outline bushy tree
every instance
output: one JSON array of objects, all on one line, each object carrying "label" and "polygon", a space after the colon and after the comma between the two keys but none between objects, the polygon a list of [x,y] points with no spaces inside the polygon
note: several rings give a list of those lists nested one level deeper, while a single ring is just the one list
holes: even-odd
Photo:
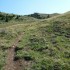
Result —
[{"label": "bushy tree", "polygon": [[8,18],[6,14],[5,21],[6,22],[8,22]]},{"label": "bushy tree", "polygon": [[47,18],[50,18],[50,15],[48,14]]}]

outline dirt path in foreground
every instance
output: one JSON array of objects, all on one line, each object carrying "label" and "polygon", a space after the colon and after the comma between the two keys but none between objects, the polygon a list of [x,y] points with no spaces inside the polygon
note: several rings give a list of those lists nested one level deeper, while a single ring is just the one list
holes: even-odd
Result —
[{"label": "dirt path in foreground", "polygon": [[[13,45],[8,49],[7,54],[6,65],[4,70],[16,70],[16,67],[19,67],[14,65],[17,63],[14,61],[15,55],[16,51],[15,53],[15,48],[16,48],[23,35],[23,33],[21,33],[16,39],[13,43]],[[19,68],[19,70],[20,70],[20,69]]]}]

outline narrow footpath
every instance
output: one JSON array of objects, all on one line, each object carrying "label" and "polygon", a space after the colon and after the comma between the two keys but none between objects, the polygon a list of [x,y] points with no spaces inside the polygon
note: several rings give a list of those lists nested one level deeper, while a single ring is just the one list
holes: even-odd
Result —
[{"label": "narrow footpath", "polygon": [[24,33],[23,33],[19,34],[19,35],[13,43],[11,47],[9,48],[8,48],[6,61],[5,70],[16,70],[16,65],[15,67],[16,62],[14,61],[16,52],[15,51],[16,48],[19,42],[22,38]]}]

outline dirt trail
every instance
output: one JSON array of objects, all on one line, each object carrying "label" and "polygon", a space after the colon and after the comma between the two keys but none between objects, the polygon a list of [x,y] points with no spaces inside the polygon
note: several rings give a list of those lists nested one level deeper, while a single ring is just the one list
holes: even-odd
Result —
[{"label": "dirt trail", "polygon": [[[13,45],[9,48],[7,52],[7,56],[6,63],[5,70],[16,70],[16,67],[19,67],[14,65],[17,63],[14,61],[15,55],[16,51],[15,53],[15,48],[17,47],[18,43],[21,39],[23,35],[23,33],[21,33],[16,39],[13,43]],[[19,70],[20,70],[20,69],[19,68]]]}]

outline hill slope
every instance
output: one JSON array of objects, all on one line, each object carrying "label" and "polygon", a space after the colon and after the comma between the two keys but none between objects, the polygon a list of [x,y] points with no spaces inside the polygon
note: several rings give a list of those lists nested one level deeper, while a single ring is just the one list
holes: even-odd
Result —
[{"label": "hill slope", "polygon": [[29,22],[37,20],[38,19],[36,19],[32,17],[26,16],[28,15],[25,16],[12,14],[4,13],[0,12],[0,23],[8,22],[12,21],[16,21],[20,22],[18,21],[22,22],[21,21],[25,22]]},{"label": "hill slope", "polygon": [[37,13],[33,13],[35,14],[31,14],[27,16],[33,17],[39,19],[44,19],[51,18],[51,17],[59,15],[58,13],[51,14],[47,14]]},{"label": "hill slope", "polygon": [[4,13],[0,12],[0,22],[4,22],[15,21],[24,21],[22,22],[26,21],[25,22],[29,21],[27,22],[31,21],[35,21],[36,20],[37,22],[37,19],[46,19],[60,14],[55,13],[53,14],[44,14],[36,13],[28,15],[23,15],[25,16],[12,14]]},{"label": "hill slope", "polygon": [[15,20],[14,22],[10,27],[10,23],[9,26],[5,26],[4,24],[4,27],[2,23],[1,27],[2,26],[0,29],[0,55],[1,53],[0,58],[1,56],[0,63],[0,67],[1,67],[0,69],[2,69],[2,66],[6,65],[3,63],[6,61],[5,58],[6,57],[5,54],[8,54],[6,52],[9,46],[10,48],[12,44],[12,43],[21,32],[24,32],[24,34],[22,38],[22,40],[20,40],[17,46],[16,54],[15,55],[15,60],[17,64],[18,62],[18,64],[21,69],[21,70],[25,69],[23,70],[70,70],[70,14],[69,12],[58,16],[57,16],[46,19],[38,20],[36,21],[23,24],[24,22],[25,21],[21,22],[22,21],[18,22],[16,23],[18,24],[14,25],[16,22]]}]

